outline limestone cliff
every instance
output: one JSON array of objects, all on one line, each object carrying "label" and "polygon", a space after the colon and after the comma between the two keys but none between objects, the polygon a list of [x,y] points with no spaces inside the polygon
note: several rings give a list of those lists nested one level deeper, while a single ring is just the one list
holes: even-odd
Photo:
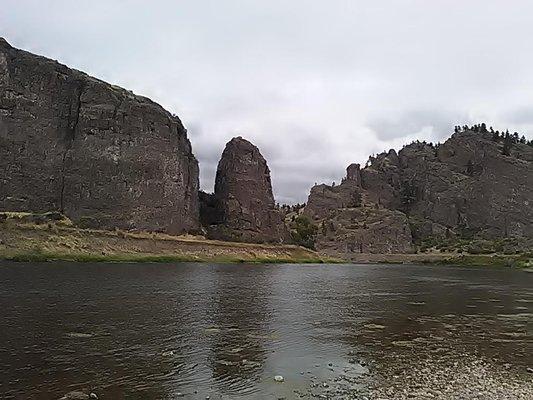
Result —
[{"label": "limestone cliff", "polygon": [[199,227],[198,206],[198,165],[181,121],[150,100],[99,80],[46,58],[13,48],[4,40],[0,38],[0,167],[2,174],[0,181],[0,211],[43,211],[60,210],[78,224],[104,228],[128,228],[164,231],[174,233],[195,230]]},{"label": "limestone cliff", "polygon": [[218,165],[215,182],[215,191],[213,195],[201,194],[202,206],[202,221],[207,226],[209,237],[226,240],[252,242],[283,242],[287,236],[281,213],[276,209],[273,195],[269,169],[265,160],[256,146],[241,137],[236,137],[227,143]]}]

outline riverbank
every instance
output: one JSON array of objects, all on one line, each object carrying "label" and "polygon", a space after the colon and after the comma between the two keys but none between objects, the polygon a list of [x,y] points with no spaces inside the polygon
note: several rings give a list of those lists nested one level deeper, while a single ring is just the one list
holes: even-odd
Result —
[{"label": "riverbank", "polygon": [[378,263],[401,264],[435,264],[465,266],[480,266],[503,267],[528,268],[533,267],[533,254],[528,253],[514,254],[467,254],[439,252],[426,252],[428,253],[404,254],[352,254],[350,258],[350,262],[369,264]]},{"label": "riverbank", "polygon": [[201,237],[189,236],[174,236],[161,233],[114,231],[109,231],[90,229],[81,229],[73,226],[68,219],[60,219],[53,221],[48,218],[41,220],[29,214],[18,213],[9,215],[0,222],[0,259],[19,261],[51,261],[58,260],[82,262],[206,262],[229,263],[312,263],[339,262],[331,258],[321,256],[317,253],[299,246],[239,243],[208,240]]},{"label": "riverbank", "polygon": [[347,262],[358,264],[386,263],[393,264],[442,264],[462,266],[487,266],[529,268],[533,268],[533,254],[477,254],[442,252],[436,251],[412,254],[350,254],[350,258],[345,260],[324,255],[300,246],[284,245],[243,243],[208,240],[200,236],[174,236],[162,233],[146,232],[134,232],[118,230],[108,231],[75,227],[68,219],[58,213],[35,214],[25,213],[0,213],[0,259],[41,262],[59,260],[81,262],[206,262],[229,263],[331,263]]}]

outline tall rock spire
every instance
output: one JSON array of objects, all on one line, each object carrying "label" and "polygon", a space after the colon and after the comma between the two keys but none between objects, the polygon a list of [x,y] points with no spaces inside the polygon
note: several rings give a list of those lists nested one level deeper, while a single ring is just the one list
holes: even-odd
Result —
[{"label": "tall rock spire", "polygon": [[214,197],[217,210],[217,219],[219,224],[211,228],[211,236],[220,239],[253,242],[282,242],[286,237],[286,232],[281,213],[276,209],[273,195],[269,169],[266,161],[256,146],[241,137],[236,137],[227,143],[217,168]]}]

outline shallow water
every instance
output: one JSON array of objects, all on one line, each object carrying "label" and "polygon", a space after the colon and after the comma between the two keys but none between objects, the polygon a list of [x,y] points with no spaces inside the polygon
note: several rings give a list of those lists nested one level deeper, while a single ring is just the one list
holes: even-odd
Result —
[{"label": "shallow water", "polygon": [[[32,264],[0,262],[0,391],[2,399],[56,399],[70,391],[83,388],[94,391],[102,399],[172,399],[181,394],[186,398],[291,398],[316,395],[323,388],[356,389],[358,376],[368,375],[370,369],[416,346],[417,357],[459,351],[519,369],[532,365],[533,274],[515,270],[421,266],[356,265],[241,265],[185,264],[114,265],[108,264]],[[274,375],[283,375],[285,382],[275,383]]]}]

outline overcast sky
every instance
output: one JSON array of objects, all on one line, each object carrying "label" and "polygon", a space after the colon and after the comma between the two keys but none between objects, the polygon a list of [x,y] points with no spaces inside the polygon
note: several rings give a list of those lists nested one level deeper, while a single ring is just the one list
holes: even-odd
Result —
[{"label": "overcast sky", "polygon": [[339,182],[350,162],[364,163],[370,154],[401,146],[417,138],[436,142],[451,134],[454,125],[485,121],[496,128],[516,130],[532,138],[533,128],[533,0],[210,0],[78,0],[0,0],[0,34],[14,46],[53,58],[70,66],[153,99],[181,118],[188,130],[194,152],[200,163],[201,187],[212,190],[216,165],[225,144],[231,137],[241,135],[257,145],[269,163],[276,199],[280,202],[303,202],[314,182]]}]

